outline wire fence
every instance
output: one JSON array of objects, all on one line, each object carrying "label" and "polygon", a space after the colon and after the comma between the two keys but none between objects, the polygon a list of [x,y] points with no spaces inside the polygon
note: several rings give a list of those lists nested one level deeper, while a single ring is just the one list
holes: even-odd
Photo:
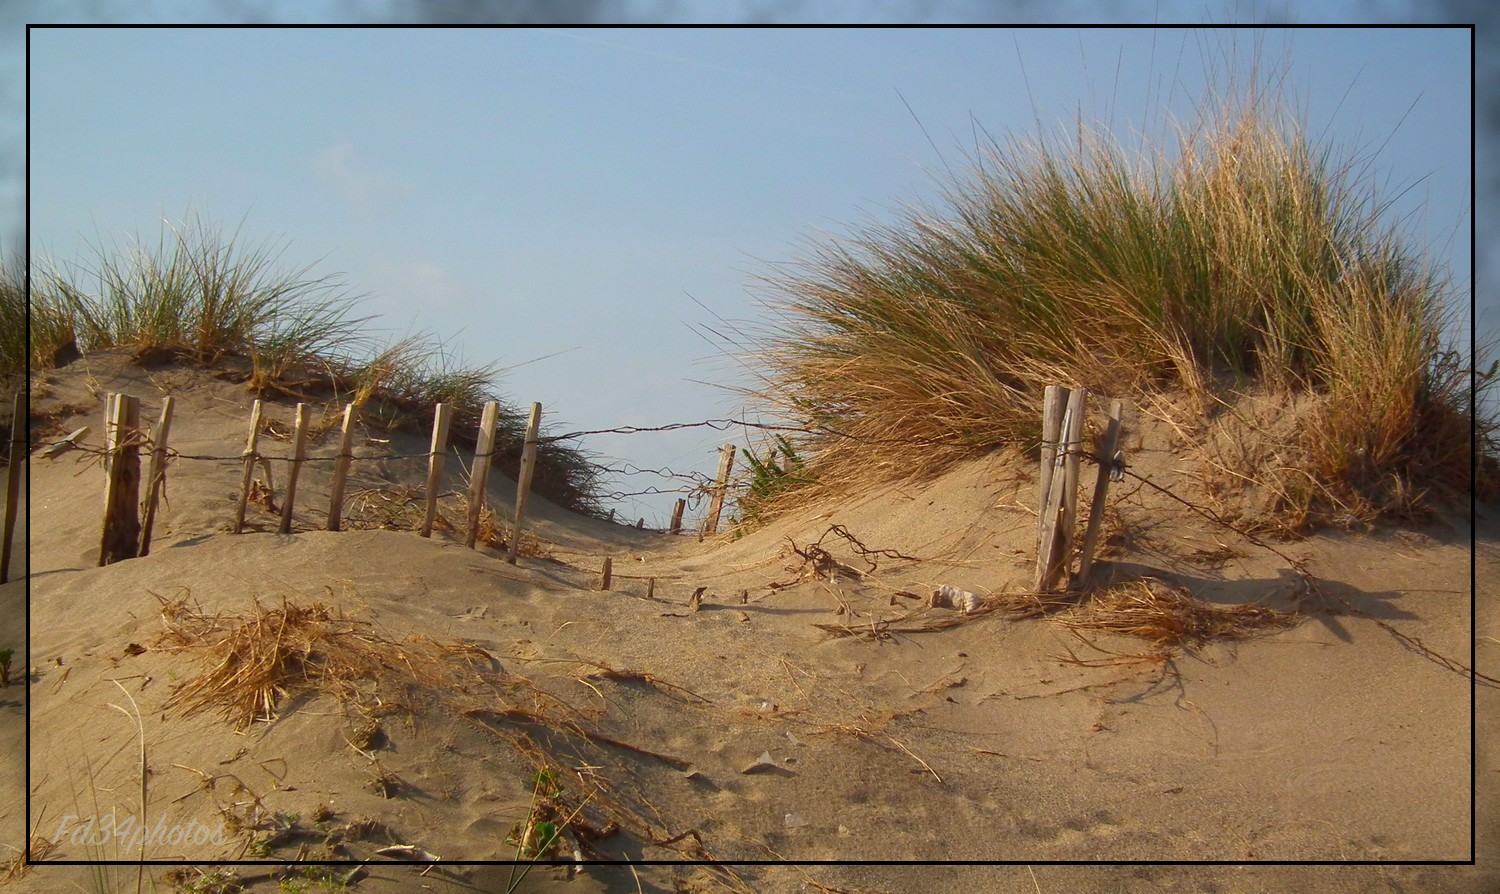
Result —
[{"label": "wire fence", "polygon": [[[1500,687],[1500,680],[1480,673],[1427,647],[1421,640],[1364,611],[1322,585],[1305,561],[1270,543],[1254,531],[1223,517],[1217,512],[1132,469],[1121,451],[1109,456],[1096,455],[1061,436],[1056,437],[996,439],[992,447],[1011,445],[1029,449],[1052,450],[1102,468],[1111,480],[1131,480],[1169,500],[1198,517],[1256,547],[1275,555],[1303,582],[1310,593],[1354,616],[1369,620],[1410,649],[1449,670],[1466,675],[1483,685]],[[109,458],[124,448],[160,452],[164,463],[191,461],[223,463],[274,462],[289,463],[384,462],[394,460],[433,460],[435,451],[395,452],[358,456],[347,453],[331,456],[273,455],[258,450],[225,455],[185,453],[154,443],[145,431],[137,431],[106,449],[75,442],[66,446],[107,466]],[[733,428],[845,438],[871,445],[928,446],[946,443],[929,439],[866,439],[828,427],[798,426],[723,418],[692,422],[680,422],[654,426],[630,425],[527,437],[529,444],[555,443],[606,434],[635,435],[699,428],[727,431]],[[618,500],[634,496],[682,494],[694,507],[704,499],[749,487],[749,483],[711,477],[698,472],[680,472],[669,467],[651,468],[626,463],[619,465],[595,465],[598,472],[627,478],[651,476],[681,483],[676,486],[651,486],[633,491],[617,491],[599,495],[601,499]],[[491,449],[472,453],[477,467],[504,452]],[[65,442],[37,451],[42,454]]]}]

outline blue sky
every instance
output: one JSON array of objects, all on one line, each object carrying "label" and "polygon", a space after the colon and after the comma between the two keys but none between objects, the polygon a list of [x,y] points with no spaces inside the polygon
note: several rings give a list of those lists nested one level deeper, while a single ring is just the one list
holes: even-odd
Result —
[{"label": "blue sky", "polygon": [[[157,234],[160,220],[199,213],[256,241],[286,239],[285,263],[342,275],[389,337],[425,330],[443,338],[468,361],[508,366],[500,387],[514,403],[543,402],[546,420],[569,429],[661,424],[740,414],[742,402],[722,388],[747,381],[738,363],[698,333],[760,318],[758,275],[802,255],[806,239],[889,218],[899,204],[933,201],[949,166],[959,171],[976,122],[1001,140],[1085,117],[1130,140],[1143,129],[1159,138],[1164,112],[1186,119],[1206,89],[1205,71],[1248,59],[1259,44],[1265,64],[1287,63],[1287,90],[1316,135],[1367,156],[1396,215],[1453,270],[1467,306],[1471,212],[1469,37],[1466,31],[1397,29],[1131,30],[1063,27],[847,30],[45,29],[30,32],[30,234],[33,257],[78,260],[89,242]],[[591,438],[584,448],[642,466],[712,470],[718,435],[700,431]],[[621,503],[620,513],[663,523],[671,496]]]}]

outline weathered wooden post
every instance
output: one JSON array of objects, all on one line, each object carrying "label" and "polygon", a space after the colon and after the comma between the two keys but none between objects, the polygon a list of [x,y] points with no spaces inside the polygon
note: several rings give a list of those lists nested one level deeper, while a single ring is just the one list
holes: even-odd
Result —
[{"label": "weathered wooden post", "polygon": [[713,534],[717,532],[728,483],[734,460],[736,449],[733,444],[724,444],[720,450],[720,462],[716,478],[708,516],[705,522],[704,531],[708,534]]},{"label": "weathered wooden post", "polygon": [[331,531],[339,531],[341,526],[342,506],[347,474],[352,458],[351,448],[352,428],[355,407],[354,403],[348,403],[345,409],[342,422],[340,447],[333,475],[327,528]]},{"label": "weathered wooden post", "polygon": [[243,455],[244,461],[241,490],[237,508],[233,532],[237,534],[242,532],[248,497],[257,456],[258,435],[262,413],[262,400],[256,399],[253,404],[249,431],[246,448]]},{"label": "weathered wooden post", "polygon": [[508,563],[514,565],[517,561],[525,512],[536,463],[540,419],[542,408],[541,403],[533,403],[529,417],[518,479],[515,520],[509,546]]},{"label": "weathered wooden post", "polygon": [[160,417],[151,437],[152,443],[151,459],[146,484],[146,495],[142,509],[142,522],[138,556],[148,556],[159,496],[165,486],[166,454],[174,402],[173,396],[166,396],[163,401]]},{"label": "weathered wooden post", "polygon": [[1050,492],[1054,468],[1059,446],[1062,418],[1068,395],[1068,389],[1055,385],[1047,385],[1044,392],[1042,439],[1040,464],[1038,533],[1039,541],[1047,522],[1045,511]]},{"label": "weathered wooden post", "polygon": [[110,391],[106,396],[104,429],[105,451],[103,458],[103,469],[108,477],[113,461],[113,451],[118,439],[118,432],[115,418],[118,394]]},{"label": "weathered wooden post", "polygon": [[6,497],[3,526],[3,546],[0,553],[0,583],[8,582],[12,547],[20,499],[19,494],[23,464],[27,462],[26,419],[22,414],[26,407],[26,392],[22,390],[15,395],[8,458]]},{"label": "weathered wooden post", "polygon": [[1108,424],[1103,442],[1103,451],[1098,463],[1098,474],[1090,511],[1090,517],[1082,547],[1077,582],[1079,586],[1086,586],[1092,567],[1093,557],[1102,523],[1106,497],[1111,477],[1111,461],[1117,449],[1121,429],[1122,401],[1114,400],[1110,404]]},{"label": "weathered wooden post", "polygon": [[1078,497],[1083,429],[1088,406],[1088,390],[1076,389],[1070,393],[1067,413],[1071,414],[1064,429],[1065,445],[1063,508],[1064,521],[1061,554],[1057,559],[1060,564],[1063,583],[1067,585],[1067,570],[1070,564],[1075,540],[1078,516]]},{"label": "weathered wooden post", "polygon": [[435,518],[438,493],[441,486],[441,478],[445,461],[451,423],[452,409],[448,404],[440,403],[435,407],[434,426],[429,457],[429,466],[426,489],[426,504],[421,536],[430,537]]},{"label": "weathered wooden post", "polygon": [[134,557],[138,554],[141,530],[139,516],[140,463],[139,450],[139,399],[119,393],[108,402],[111,412],[107,430],[114,432],[106,482],[105,513],[102,529],[99,566]]},{"label": "weathered wooden post", "polygon": [[465,545],[470,548],[475,547],[481,514],[485,498],[487,478],[492,459],[495,430],[499,407],[497,402],[491,401],[485,404],[477,436],[475,456],[471,470],[468,514]]},{"label": "weathered wooden post", "polygon": [[302,465],[305,459],[305,445],[308,415],[306,403],[297,403],[293,439],[293,452],[285,496],[280,519],[279,533],[290,534],[293,514],[295,492]]},{"label": "weathered wooden post", "polygon": [[[1080,389],[1067,392],[1067,403],[1059,429],[1058,450],[1051,464],[1051,475],[1044,469],[1042,474],[1049,480],[1040,511],[1042,527],[1040,536],[1035,589],[1039,592],[1048,590],[1067,564],[1072,538],[1070,530],[1076,513],[1077,461],[1078,442],[1081,438],[1083,415],[1086,405],[1087,392]],[[1070,487],[1074,490],[1070,500],[1068,491]]]},{"label": "weathered wooden post", "polygon": [[680,533],[682,524],[682,519],[686,504],[686,500],[682,498],[678,498],[675,503],[669,528],[669,534],[675,535]]}]

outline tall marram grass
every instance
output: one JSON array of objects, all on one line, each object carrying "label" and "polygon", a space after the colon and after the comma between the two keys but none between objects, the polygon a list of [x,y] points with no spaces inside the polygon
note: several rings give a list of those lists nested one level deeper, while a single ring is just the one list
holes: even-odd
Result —
[{"label": "tall marram grass", "polygon": [[929,473],[1005,444],[1039,439],[1041,395],[1046,384],[1082,386],[1107,396],[1183,390],[1205,406],[1236,388],[1254,385],[1288,395],[1312,395],[1316,406],[1297,437],[1296,484],[1266,480],[1283,498],[1278,509],[1306,521],[1354,510],[1365,517],[1413,510],[1423,494],[1460,493],[1470,485],[1469,361],[1442,349],[1450,287],[1447,277],[1406,241],[1358,160],[1310,142],[1304,122],[1253,90],[1243,101],[1214,106],[1192,126],[1175,128],[1170,145],[1129,153],[1105,133],[1080,123],[1070,132],[988,144],[975,153],[967,173],[948,182],[940,209],[904,207],[896,223],[870,225],[848,237],[818,240],[802,261],[778,268],[763,281],[773,296],[771,327],[753,344],[762,384],[756,391],[776,412],[834,432],[805,438],[798,448],[825,489],[874,476]]},{"label": "tall marram grass", "polygon": [[0,258],[0,382],[18,377],[28,369],[24,262],[18,253]]},{"label": "tall marram grass", "polygon": [[153,248],[138,237],[125,246],[96,244],[91,247],[92,263],[88,270],[42,263],[32,272],[32,363],[42,362],[71,342],[81,352],[121,346],[133,347],[138,356],[183,356],[206,362],[229,354],[247,354],[254,359],[258,383],[274,381],[294,366],[369,343],[362,330],[368,319],[352,315],[361,297],[346,292],[335,277],[311,275],[311,267],[285,269],[279,265],[281,246],[268,242],[246,245],[238,229],[229,233],[200,217],[176,226],[164,223]]},{"label": "tall marram grass", "polygon": [[[230,233],[199,216],[180,225],[165,224],[153,246],[137,237],[125,246],[94,244],[87,264],[65,265],[34,259],[31,272],[29,356],[23,339],[11,339],[11,297],[26,315],[19,294],[10,295],[10,270],[3,286],[5,336],[2,360],[35,370],[50,368],[77,354],[115,347],[130,347],[138,361],[188,360],[210,364],[228,357],[249,358],[249,387],[257,393],[301,387],[311,380],[323,380],[366,409],[367,421],[392,429],[429,430],[434,406],[441,401],[455,407],[455,439],[473,444],[484,404],[491,399],[501,403],[497,440],[500,467],[517,472],[526,423],[524,414],[496,394],[500,369],[494,365],[475,367],[455,361],[440,343],[420,334],[383,346],[368,331],[372,317],[357,315],[362,296],[351,294],[335,276],[313,274],[311,267],[287,268],[280,265],[281,245],[269,242],[247,244],[238,228]],[[580,450],[551,441],[539,447],[535,490],[567,508],[598,515],[597,469]]]}]

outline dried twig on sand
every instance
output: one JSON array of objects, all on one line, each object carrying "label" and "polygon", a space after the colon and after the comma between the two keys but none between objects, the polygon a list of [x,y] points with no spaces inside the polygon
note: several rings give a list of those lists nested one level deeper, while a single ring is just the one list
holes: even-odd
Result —
[{"label": "dried twig on sand", "polygon": [[[915,562],[922,560],[888,549],[870,549],[842,525],[832,524],[816,541],[800,547],[788,537],[788,544],[792,552],[803,560],[796,570],[797,576],[792,583],[771,583],[773,589],[783,588],[808,577],[827,579],[840,575],[858,579],[866,578],[878,568],[877,558],[882,557]],[[823,544],[831,534],[848,542],[854,550],[869,566],[865,571],[836,560]]]}]

